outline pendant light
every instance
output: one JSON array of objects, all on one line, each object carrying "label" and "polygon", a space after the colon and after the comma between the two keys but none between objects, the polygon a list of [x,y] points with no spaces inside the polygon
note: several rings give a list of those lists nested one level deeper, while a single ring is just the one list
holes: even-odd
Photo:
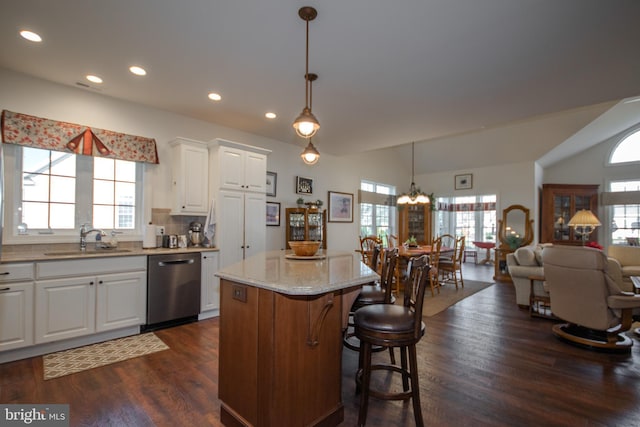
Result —
[{"label": "pendant light", "polygon": [[396,202],[398,205],[409,204],[413,205],[416,204],[423,204],[430,203],[429,197],[425,194],[420,191],[415,185],[414,178],[414,142],[412,142],[412,176],[410,188],[408,193],[404,193],[399,196]]},{"label": "pendant light", "polygon": [[309,21],[313,20],[317,17],[317,12],[315,8],[308,6],[299,9],[298,15],[306,22],[306,60],[305,83],[305,106],[300,114],[292,124],[298,135],[304,138],[310,138],[314,136],[320,126],[318,121],[312,112],[311,105],[309,102],[311,80],[308,72],[309,52]]},{"label": "pendant light", "polygon": [[[312,165],[317,163],[319,159],[320,154],[312,143],[311,138],[309,138],[309,142],[306,148],[301,154],[301,156],[305,164]],[[309,73],[311,74],[307,74],[306,78],[309,82],[309,95],[310,105],[312,105],[312,83],[318,78],[317,74]]]}]

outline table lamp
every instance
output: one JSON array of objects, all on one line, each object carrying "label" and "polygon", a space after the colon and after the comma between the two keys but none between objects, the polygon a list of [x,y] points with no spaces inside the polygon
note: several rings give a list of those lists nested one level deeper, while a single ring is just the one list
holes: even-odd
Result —
[{"label": "table lamp", "polygon": [[602,225],[598,219],[590,210],[582,209],[575,214],[570,220],[568,224],[569,227],[573,227],[575,233],[580,233],[582,240],[582,245],[584,246],[587,239],[590,234],[594,231],[596,227]]}]

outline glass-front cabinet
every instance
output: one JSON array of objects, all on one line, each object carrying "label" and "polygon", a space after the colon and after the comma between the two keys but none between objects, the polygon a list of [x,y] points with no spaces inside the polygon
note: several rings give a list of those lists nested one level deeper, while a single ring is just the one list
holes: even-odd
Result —
[{"label": "glass-front cabinet", "polygon": [[[582,242],[580,234],[567,225],[575,213],[583,209],[589,210],[597,215],[598,185],[544,184],[542,192],[541,243],[548,243],[574,245],[580,245]],[[589,238],[595,240],[598,234],[594,233]]]},{"label": "glass-front cabinet", "polygon": [[406,205],[399,209],[399,244],[403,243],[411,237],[415,237],[419,245],[430,245],[432,240],[432,213],[430,204],[418,204],[414,205]]},{"label": "glass-front cabinet", "polygon": [[287,249],[290,249],[288,241],[322,241],[321,248],[326,250],[326,211],[312,208],[286,208],[286,233]]}]

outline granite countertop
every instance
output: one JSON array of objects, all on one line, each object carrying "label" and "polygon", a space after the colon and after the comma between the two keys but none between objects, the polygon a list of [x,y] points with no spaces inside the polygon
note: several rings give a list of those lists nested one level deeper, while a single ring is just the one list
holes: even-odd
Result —
[{"label": "granite countertop", "polygon": [[333,291],[359,286],[379,279],[379,275],[363,263],[359,254],[355,253],[329,250],[319,251],[317,259],[290,259],[294,252],[281,250],[263,252],[237,263],[228,266],[219,271],[216,275],[224,279],[289,295],[318,295]]},{"label": "granite countertop", "polygon": [[93,258],[127,256],[143,256],[169,254],[216,251],[220,250],[215,247],[192,247],[171,249],[169,248],[154,248],[148,249],[142,248],[141,242],[121,242],[116,249],[96,249],[94,244],[88,243],[86,252],[81,252],[79,248],[79,244],[46,244],[24,245],[10,245],[3,247],[0,262],[6,263],[63,260]]}]

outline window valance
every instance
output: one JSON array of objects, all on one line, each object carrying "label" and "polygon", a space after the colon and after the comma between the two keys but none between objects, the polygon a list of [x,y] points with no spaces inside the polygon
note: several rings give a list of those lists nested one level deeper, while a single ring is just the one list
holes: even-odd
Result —
[{"label": "window valance", "polygon": [[124,160],[159,164],[155,139],[121,133],[70,123],[52,120],[4,110],[2,114],[2,137],[3,143],[7,143],[57,151],[72,152],[83,155],[109,157]]},{"label": "window valance", "polygon": [[489,211],[496,210],[496,202],[487,202],[465,203],[456,203],[438,202],[437,206],[437,210],[444,211],[454,212],[475,211]]}]

